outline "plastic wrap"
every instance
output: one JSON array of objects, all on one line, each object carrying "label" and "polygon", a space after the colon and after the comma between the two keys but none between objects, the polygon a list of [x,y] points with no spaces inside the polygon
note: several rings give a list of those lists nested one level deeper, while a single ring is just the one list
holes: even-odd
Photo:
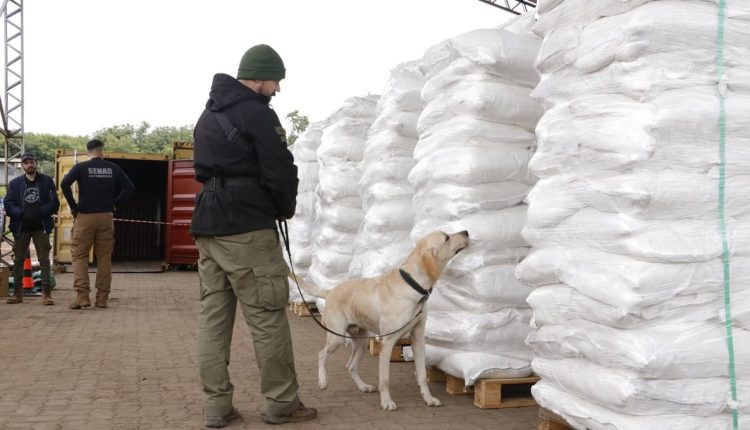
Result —
[{"label": "plastic wrap", "polygon": [[[542,379],[531,388],[534,398],[541,404],[545,406],[555,404],[564,405],[564,409],[555,410],[570,424],[578,430],[594,429],[599,430],[633,430],[656,429],[681,430],[732,430],[732,415],[726,413],[713,415],[707,417],[688,414],[659,414],[642,416],[620,413],[591,402],[590,398],[584,399],[559,388],[546,379]],[[750,425],[750,417],[743,415],[738,420],[741,429]]]},{"label": "plastic wrap", "polygon": [[[536,357],[532,364],[535,373],[558,386],[575,386],[577,392],[583,393],[585,397],[598,399],[601,403],[610,405],[619,412],[634,415],[667,415],[676,413],[709,416],[722,413],[728,406],[728,382],[725,378],[709,377],[697,379],[674,379],[657,381],[640,377],[637,373],[630,370],[603,367],[587,360],[579,359],[557,360]],[[750,411],[750,379],[739,379],[740,409],[745,412]],[[580,377],[589,374],[600,375],[596,380]]]},{"label": "plastic wrap", "polygon": [[364,214],[354,244],[354,255],[349,270],[351,277],[371,277],[380,275],[397,267],[414,247],[408,233],[413,225],[412,191],[406,178],[414,165],[413,150],[417,140],[417,121],[423,106],[419,97],[424,81],[420,61],[410,61],[398,65],[391,70],[391,74],[376,108],[377,117],[368,133],[361,167],[363,172],[357,184],[362,199]]},{"label": "plastic wrap", "polygon": [[531,372],[530,364],[531,352],[527,350],[518,352],[497,354],[479,351],[466,351],[462,349],[456,349],[426,344],[426,365],[434,366],[453,376],[464,379],[466,386],[473,385],[478,379],[487,378],[518,378],[528,376]]},{"label": "plastic wrap", "polygon": [[497,210],[509,208],[522,203],[532,185],[514,181],[505,181],[500,183],[486,183],[468,186],[452,183],[443,183],[420,189],[414,197],[414,209],[419,219],[434,218],[449,220],[459,219],[467,215],[483,210]]},{"label": "plastic wrap", "polygon": [[[291,149],[298,169],[299,183],[295,216],[288,221],[290,249],[293,250],[291,264],[296,275],[305,278],[311,264],[313,243],[312,238],[315,215],[316,197],[314,192],[317,186],[319,168],[316,151],[320,144],[324,122],[314,122],[308,126],[307,130],[299,137]],[[290,283],[289,291],[290,301],[298,302],[302,299],[295,285]],[[288,256],[284,252],[284,257],[288,260]]]},{"label": "plastic wrap", "polygon": [[313,225],[313,243],[312,258],[307,278],[309,282],[322,289],[331,289],[346,278],[353,254],[353,245],[358,227],[363,217],[362,200],[356,185],[362,175],[361,164],[368,130],[375,118],[375,110],[379,96],[353,97],[346,100],[341,108],[331,115],[322,131],[321,142],[316,152],[319,165],[319,183],[315,190],[316,198],[316,215]]},{"label": "plastic wrap", "polygon": [[520,280],[536,289],[526,298],[534,311],[528,343],[537,355],[532,364],[543,380],[532,389],[537,401],[581,429],[738,429],[733,420],[746,427],[750,401],[750,332],[747,328],[750,289],[748,265],[750,214],[743,192],[747,187],[750,134],[750,76],[747,72],[750,59],[750,3],[741,1],[605,0],[594,2],[563,0],[545,4],[533,29],[545,37],[535,65],[542,77],[531,95],[549,108],[537,125],[537,149],[528,168],[541,178],[527,196],[529,206],[523,236],[534,248],[515,270]]},{"label": "plastic wrap", "polygon": [[436,230],[451,232],[468,230],[471,244],[450,262],[434,288],[433,299],[428,303],[427,342],[427,362],[454,376],[463,377],[469,386],[479,377],[506,377],[527,376],[530,372],[530,350],[523,342],[528,332],[529,313],[525,301],[530,289],[513,277],[514,265],[527,254],[526,242],[519,236],[527,213],[523,199],[537,179],[527,171],[534,144],[533,130],[543,111],[542,107],[528,96],[537,80],[532,63],[540,41],[528,31],[532,19],[527,15],[501,29],[476,30],[439,43],[428,49],[423,58],[426,79],[422,94],[424,108],[417,124],[419,139],[414,150],[415,164],[407,178],[414,189],[413,203],[415,219],[411,237],[416,240]]}]

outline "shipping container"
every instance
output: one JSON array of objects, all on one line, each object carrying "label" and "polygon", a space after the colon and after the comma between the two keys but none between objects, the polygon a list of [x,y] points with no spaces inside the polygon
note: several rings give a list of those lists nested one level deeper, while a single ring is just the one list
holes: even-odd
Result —
[{"label": "shipping container", "polygon": [[193,142],[173,142],[172,149],[172,159],[177,160],[193,159]]},{"label": "shipping container", "polygon": [[[115,246],[112,257],[113,270],[124,267],[124,271],[148,271],[163,267],[166,229],[165,224],[166,217],[169,162],[168,156],[163,154],[119,153],[105,152],[105,159],[120,166],[135,185],[136,193],[115,211]],[[60,182],[75,164],[88,160],[86,153],[72,150],[58,150],[56,154],[56,169],[55,180],[61,205],[54,235],[54,262],[57,267],[72,263],[71,248],[73,219],[69,208],[60,188]],[[73,184],[73,192],[77,199],[77,184]]]},{"label": "shipping container", "polygon": [[[195,196],[201,189],[201,184],[195,180],[193,164],[193,159],[177,159],[170,161],[168,193],[166,243],[166,265],[171,266],[192,266],[196,264],[198,259],[198,250],[189,231],[195,204]],[[189,154],[192,158],[192,147]]]}]

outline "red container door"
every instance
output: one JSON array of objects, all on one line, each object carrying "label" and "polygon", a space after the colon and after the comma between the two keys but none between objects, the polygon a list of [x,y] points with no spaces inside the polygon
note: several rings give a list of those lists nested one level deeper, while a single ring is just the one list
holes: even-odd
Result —
[{"label": "red container door", "polygon": [[193,265],[197,263],[199,253],[192,236],[188,234],[194,209],[195,197],[201,188],[201,184],[195,180],[193,164],[193,160],[169,160],[169,179],[167,195],[167,216],[169,224],[166,233],[166,263],[170,265]]}]

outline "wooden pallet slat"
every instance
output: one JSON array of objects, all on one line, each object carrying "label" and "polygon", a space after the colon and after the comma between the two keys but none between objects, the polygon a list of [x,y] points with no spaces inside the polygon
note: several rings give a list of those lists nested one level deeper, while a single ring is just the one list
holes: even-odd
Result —
[{"label": "wooden pallet slat", "polygon": [[[402,339],[404,338],[398,340],[396,344],[392,350],[390,360],[392,362],[403,362],[407,361],[404,352],[405,348],[411,348],[411,344],[410,339]],[[369,350],[372,355],[379,355],[381,350],[381,343],[374,339],[369,339]]]},{"label": "wooden pallet slat", "polygon": [[531,395],[531,388],[540,378],[536,376],[521,378],[493,379],[480,379],[475,384],[475,390],[474,405],[482,409],[488,409],[520,407],[535,406],[536,402]]},{"label": "wooden pallet slat", "polygon": [[439,368],[430,366],[427,370],[428,382],[445,383],[445,389],[448,394],[455,395],[461,395],[468,394],[473,392],[473,386],[466,386],[465,380],[446,373]]},{"label": "wooden pallet slat", "polygon": [[446,380],[446,375],[443,371],[436,367],[429,366],[427,370],[427,374],[428,382],[432,382],[436,383],[445,382]]},{"label": "wooden pallet slat", "polygon": [[547,409],[540,407],[539,410],[539,421],[538,430],[573,430],[573,428],[568,425],[563,418],[551,411]]},{"label": "wooden pallet slat", "polygon": [[452,376],[453,375],[445,374],[446,384],[446,392],[450,394],[455,395],[470,394],[474,392],[474,386],[467,386],[464,379]]},{"label": "wooden pallet slat", "polygon": [[445,382],[446,392],[453,395],[474,394],[474,406],[483,409],[490,409],[535,406],[536,402],[531,395],[531,386],[538,381],[540,377],[534,376],[519,378],[490,378],[477,380],[474,385],[466,385],[465,380],[446,373],[435,367],[429,367],[428,372],[428,381],[440,383]]}]

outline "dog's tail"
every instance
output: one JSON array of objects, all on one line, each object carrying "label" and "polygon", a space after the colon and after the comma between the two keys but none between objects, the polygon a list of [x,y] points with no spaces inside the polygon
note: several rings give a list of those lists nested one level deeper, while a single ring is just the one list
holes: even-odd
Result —
[{"label": "dog's tail", "polygon": [[289,273],[290,282],[294,283],[295,279],[300,288],[305,292],[309,294],[317,297],[326,298],[328,294],[329,290],[322,289],[308,282],[301,277],[293,275],[294,274]]}]

